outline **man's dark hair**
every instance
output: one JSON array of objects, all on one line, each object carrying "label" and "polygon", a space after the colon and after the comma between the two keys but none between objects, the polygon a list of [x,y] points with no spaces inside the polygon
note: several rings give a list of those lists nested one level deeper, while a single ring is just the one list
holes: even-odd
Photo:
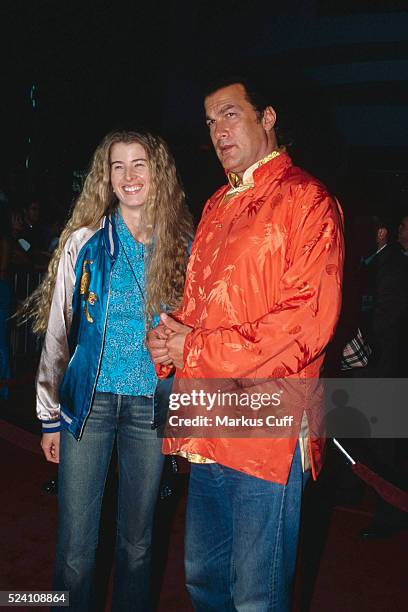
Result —
[{"label": "man's dark hair", "polygon": [[245,89],[247,101],[252,105],[257,114],[259,119],[261,119],[265,110],[270,103],[266,94],[261,85],[253,78],[248,76],[230,74],[232,75],[221,75],[210,81],[208,83],[204,89],[204,98],[221,89],[236,84],[241,84]]},{"label": "man's dark hair", "polygon": [[371,218],[372,223],[376,232],[380,229],[386,229],[390,238],[395,227],[395,223],[392,218],[385,215],[373,215]]}]

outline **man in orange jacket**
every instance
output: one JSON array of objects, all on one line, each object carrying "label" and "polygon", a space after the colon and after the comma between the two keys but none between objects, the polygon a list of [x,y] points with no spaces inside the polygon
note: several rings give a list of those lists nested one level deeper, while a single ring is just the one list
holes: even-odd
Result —
[{"label": "man in orange jacket", "polygon": [[[182,305],[176,313],[161,316],[161,324],[148,334],[148,345],[159,376],[166,376],[176,368],[176,381],[198,379],[295,379],[302,382],[318,379],[322,368],[325,348],[334,332],[340,309],[343,256],[342,221],[338,206],[321,183],[294,165],[285,151],[278,146],[275,130],[276,115],[274,109],[242,79],[231,79],[218,84],[205,97],[206,120],[216,153],[227,174],[228,182],[207,201],[192,247]],[[323,440],[312,437],[308,415],[304,416],[290,435],[279,437],[183,437],[165,438],[163,448],[164,453],[182,455],[191,462],[191,469],[186,528],[186,584],[197,611],[288,611],[297,551],[302,491],[309,471],[316,477],[322,465]]]}]

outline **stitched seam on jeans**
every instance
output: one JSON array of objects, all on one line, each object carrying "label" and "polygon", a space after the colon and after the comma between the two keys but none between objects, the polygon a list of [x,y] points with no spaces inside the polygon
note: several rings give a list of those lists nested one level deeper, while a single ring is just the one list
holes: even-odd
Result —
[{"label": "stitched seam on jeans", "polygon": [[233,545],[232,543],[231,558],[230,568],[229,587],[231,606],[233,603],[233,589],[235,580],[236,572],[236,567],[233,556]]},{"label": "stitched seam on jeans", "polygon": [[283,489],[278,522],[278,528],[276,534],[276,540],[274,553],[272,567],[272,574],[270,582],[269,597],[273,610],[278,603],[277,592],[277,584],[278,580],[277,575],[277,561],[279,554],[279,548],[281,541],[282,536],[283,518],[283,511],[285,504],[287,488],[287,484]]}]

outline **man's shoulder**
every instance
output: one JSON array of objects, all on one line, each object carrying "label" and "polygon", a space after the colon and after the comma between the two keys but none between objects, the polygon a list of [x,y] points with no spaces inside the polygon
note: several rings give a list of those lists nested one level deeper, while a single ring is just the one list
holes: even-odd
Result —
[{"label": "man's shoulder", "polygon": [[282,176],[278,186],[281,193],[283,201],[289,205],[289,209],[294,216],[299,216],[303,217],[309,213],[319,219],[322,215],[328,215],[336,217],[342,216],[340,205],[336,199],[330,193],[327,187],[319,180],[308,172],[297,166],[290,166]]},{"label": "man's shoulder", "polygon": [[291,165],[286,170],[282,177],[282,185],[289,189],[297,188],[300,194],[306,191],[312,193],[325,194],[329,197],[329,192],[326,186],[321,181],[299,166]]},{"label": "man's shoulder", "polygon": [[208,199],[207,203],[217,200],[223,196],[224,194],[230,187],[228,183],[226,183],[217,188],[216,190]]},{"label": "man's shoulder", "polygon": [[395,242],[393,242],[386,245],[386,247],[379,252],[377,257],[378,259],[378,263],[387,266],[397,267],[403,271],[408,271],[408,257],[405,256],[399,244]]}]

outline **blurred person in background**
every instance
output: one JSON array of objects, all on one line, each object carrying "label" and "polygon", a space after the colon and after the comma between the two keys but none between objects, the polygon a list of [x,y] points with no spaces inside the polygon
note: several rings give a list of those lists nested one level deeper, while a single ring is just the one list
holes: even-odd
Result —
[{"label": "blurred person in background", "polygon": [[[372,247],[361,260],[359,273],[360,291],[360,310],[357,323],[372,352],[365,367],[356,369],[352,374],[354,378],[375,379],[406,377],[408,373],[406,342],[408,330],[408,260],[403,254],[404,228],[403,222],[399,227],[399,241],[395,241],[393,220],[386,217],[373,215],[365,218],[360,237],[366,232],[371,241]],[[404,490],[407,485],[407,476],[401,468],[401,460],[405,440],[387,437],[353,440],[353,445],[362,447],[358,454],[365,453],[367,462],[371,468],[387,480]],[[361,536],[364,540],[386,538],[408,525],[407,515],[386,502],[378,495],[373,519],[361,532]],[[372,383],[381,385],[380,380]]]},{"label": "blurred person in background", "polygon": [[398,241],[403,251],[404,255],[408,256],[408,216],[404,216],[400,221],[398,228]]},{"label": "blurred person in background", "polygon": [[36,198],[32,198],[22,207],[22,227],[18,235],[19,243],[26,252],[34,269],[40,271],[46,271],[50,260],[50,254],[48,250],[49,242],[46,228],[40,221],[43,210],[39,200]]},{"label": "blurred person in background", "polygon": [[[1,203],[0,206],[0,382],[10,377],[8,329],[7,322],[10,316],[11,300],[10,275],[10,266],[12,247],[12,234],[9,208],[6,203]],[[8,399],[8,388],[0,385],[0,399]]]},{"label": "blurred person in background", "polygon": [[39,200],[35,198],[31,198],[29,202],[25,204],[22,210],[22,217],[23,225],[20,236],[27,240],[33,250],[43,251],[47,249],[44,229],[40,223],[41,212],[41,205]]}]

